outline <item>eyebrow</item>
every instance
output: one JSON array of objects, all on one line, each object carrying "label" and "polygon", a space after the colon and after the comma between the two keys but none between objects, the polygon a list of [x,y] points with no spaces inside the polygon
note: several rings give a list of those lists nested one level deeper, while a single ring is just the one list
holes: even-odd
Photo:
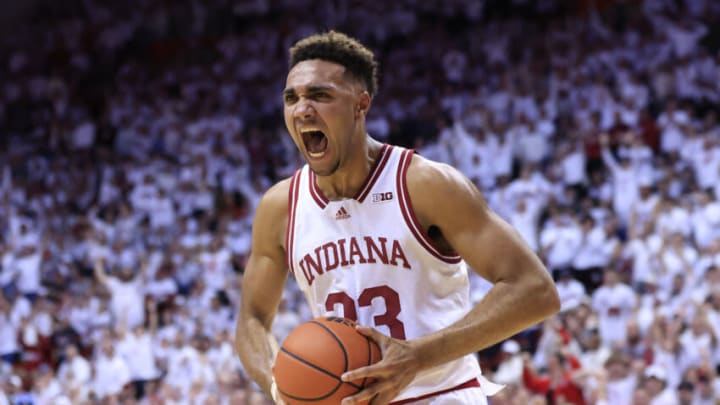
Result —
[{"label": "eyebrow", "polygon": [[[332,86],[320,85],[313,85],[307,87],[307,92],[310,93],[315,93],[319,92],[332,90],[333,88]],[[295,95],[297,91],[293,88],[288,88],[284,90],[283,90],[282,94],[283,96],[290,95]]]}]

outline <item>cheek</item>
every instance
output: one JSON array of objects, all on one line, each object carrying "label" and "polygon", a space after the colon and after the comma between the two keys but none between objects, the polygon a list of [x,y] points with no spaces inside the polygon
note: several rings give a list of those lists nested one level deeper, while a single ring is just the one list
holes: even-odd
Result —
[{"label": "cheek", "polygon": [[285,124],[288,130],[288,131],[292,132],[291,129],[293,125],[292,124],[292,114],[287,108],[283,108],[283,116]]},{"label": "cheek", "polygon": [[286,129],[291,137],[294,143],[298,145],[300,144],[299,141],[294,132],[293,125],[292,114],[286,109],[284,109],[284,120],[286,127]]}]

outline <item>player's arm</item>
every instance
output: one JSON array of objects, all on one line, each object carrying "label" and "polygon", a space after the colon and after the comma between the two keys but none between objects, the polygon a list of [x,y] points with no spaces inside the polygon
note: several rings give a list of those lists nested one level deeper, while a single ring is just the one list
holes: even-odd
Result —
[{"label": "player's arm", "polygon": [[271,369],[278,347],[277,342],[271,331],[271,326],[281,298],[287,275],[284,240],[287,223],[289,182],[286,180],[269,189],[257,207],[254,219],[251,250],[243,278],[240,309],[236,331],[235,347],[248,374],[267,394],[271,395],[272,374]]},{"label": "player's arm", "polygon": [[417,372],[442,364],[493,345],[539,322],[557,312],[561,306],[553,281],[542,263],[514,229],[491,210],[476,187],[456,169],[415,156],[408,171],[407,186],[416,215],[424,228],[435,227],[442,235],[441,241],[453,249],[482,277],[493,283],[493,287],[479,303],[463,318],[443,330],[406,342],[395,340],[380,334],[374,330],[364,328],[360,330],[378,340],[383,350],[383,360],[377,364],[346,373],[343,379],[350,380],[370,376],[377,377],[379,381],[343,404],[354,404],[377,395],[372,404],[386,404],[411,382]]},{"label": "player's arm", "polygon": [[[560,303],[556,288],[548,271],[537,256],[514,229],[491,210],[476,187],[455,169],[448,166],[434,163],[416,156],[412,161],[417,170],[411,166],[408,177],[408,187],[416,213],[425,226],[436,226],[449,244],[468,264],[471,269],[494,285],[480,302],[463,318],[446,329],[417,340],[416,344],[422,369],[439,365],[463,355],[481,350],[499,342],[545,319],[559,311]],[[422,192],[422,187],[426,187],[434,193]]]}]

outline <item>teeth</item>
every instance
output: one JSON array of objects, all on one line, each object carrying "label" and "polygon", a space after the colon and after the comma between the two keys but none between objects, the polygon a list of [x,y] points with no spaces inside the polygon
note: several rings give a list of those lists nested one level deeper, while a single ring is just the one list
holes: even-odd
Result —
[{"label": "teeth", "polygon": [[312,132],[321,131],[320,129],[312,128],[304,128],[300,130],[300,133],[304,134],[305,133]]},{"label": "teeth", "polygon": [[311,158],[318,158],[322,157],[325,153],[324,151],[322,152],[315,153],[307,151]]}]

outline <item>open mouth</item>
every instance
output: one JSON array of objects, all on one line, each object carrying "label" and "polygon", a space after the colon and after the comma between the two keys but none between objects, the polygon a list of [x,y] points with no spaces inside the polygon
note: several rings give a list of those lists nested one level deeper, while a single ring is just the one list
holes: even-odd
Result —
[{"label": "open mouth", "polygon": [[319,130],[302,130],[301,133],[303,142],[306,149],[310,157],[314,158],[318,158],[323,156],[327,148],[328,144],[327,138],[323,132]]}]

